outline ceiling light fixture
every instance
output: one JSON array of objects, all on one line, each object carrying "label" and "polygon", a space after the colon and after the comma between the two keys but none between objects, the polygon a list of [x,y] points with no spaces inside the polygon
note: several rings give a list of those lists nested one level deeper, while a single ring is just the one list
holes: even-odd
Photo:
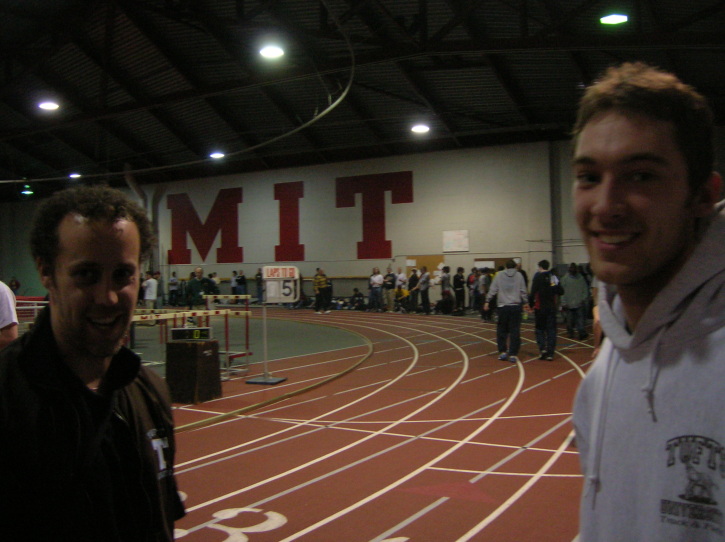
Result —
[{"label": "ceiling light fixture", "polygon": [[34,194],[33,190],[32,189],[29,184],[25,184],[23,189],[21,192],[22,195],[29,196]]},{"label": "ceiling light fixture", "polygon": [[216,151],[209,154],[210,158],[215,159],[220,159],[225,157],[225,154],[222,152]]},{"label": "ceiling light fixture", "polygon": [[430,132],[430,127],[426,124],[421,123],[414,125],[411,129],[412,132],[418,134],[424,134]]},{"label": "ceiling light fixture", "polygon": [[45,101],[38,104],[39,108],[47,111],[51,111],[56,110],[60,107],[58,103],[51,101]]},{"label": "ceiling light fixture", "polygon": [[266,45],[261,48],[259,52],[262,57],[269,59],[276,59],[284,56],[285,52],[280,46],[276,45]]},{"label": "ceiling light fixture", "polygon": [[628,16],[623,14],[611,14],[600,18],[600,23],[607,25],[615,25],[622,24],[628,21]]},{"label": "ceiling light fixture", "polygon": [[77,173],[73,172],[75,173],[71,173],[67,176],[72,179],[76,179],[81,177],[81,174]]}]

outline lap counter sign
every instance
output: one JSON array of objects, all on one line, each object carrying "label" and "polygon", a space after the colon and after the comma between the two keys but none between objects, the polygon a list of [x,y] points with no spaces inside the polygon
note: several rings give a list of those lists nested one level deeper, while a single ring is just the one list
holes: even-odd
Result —
[{"label": "lap counter sign", "polygon": [[250,379],[245,382],[251,384],[260,384],[273,385],[285,381],[286,377],[275,377],[270,374],[268,368],[268,353],[266,303],[293,303],[299,300],[300,291],[299,284],[299,270],[294,266],[263,266],[263,274],[265,293],[262,304],[263,320],[263,330],[264,374]]}]

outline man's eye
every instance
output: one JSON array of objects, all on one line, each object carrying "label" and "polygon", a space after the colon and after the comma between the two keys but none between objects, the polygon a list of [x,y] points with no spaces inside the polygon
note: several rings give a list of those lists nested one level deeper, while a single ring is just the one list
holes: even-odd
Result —
[{"label": "man's eye", "polygon": [[575,179],[577,183],[582,184],[591,184],[599,182],[599,177],[592,173],[584,172],[580,172],[575,175]]},{"label": "man's eye", "polygon": [[125,284],[130,282],[134,280],[135,275],[132,270],[123,269],[119,269],[114,272],[114,281],[120,284]]},{"label": "man's eye", "polygon": [[630,175],[630,179],[635,182],[645,182],[650,181],[656,177],[653,173],[644,171],[638,171],[640,172],[635,172]]},{"label": "man's eye", "polygon": [[99,274],[96,270],[90,269],[79,269],[81,270],[76,270],[73,274],[74,279],[78,282],[85,285],[94,283],[98,280]]}]

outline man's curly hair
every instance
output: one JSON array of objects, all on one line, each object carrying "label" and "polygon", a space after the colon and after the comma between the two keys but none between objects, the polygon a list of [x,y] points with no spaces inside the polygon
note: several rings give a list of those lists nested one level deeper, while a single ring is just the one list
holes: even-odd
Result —
[{"label": "man's curly hair", "polygon": [[572,133],[576,139],[586,125],[595,115],[613,109],[642,114],[655,119],[672,123],[675,140],[685,159],[688,169],[690,187],[693,194],[702,186],[712,173],[714,167],[713,126],[713,115],[705,98],[692,87],[684,83],[674,75],[641,62],[628,62],[608,69],[600,79],[588,87],[580,101],[577,120]]},{"label": "man's curly hair", "polygon": [[155,239],[151,223],[142,207],[132,200],[122,192],[104,185],[72,187],[56,193],[41,203],[36,211],[31,229],[30,240],[32,256],[52,271],[59,251],[59,242],[58,229],[61,221],[69,214],[77,214],[91,221],[102,221],[113,222],[123,219],[135,223],[140,233],[140,262],[146,261],[151,255]]}]

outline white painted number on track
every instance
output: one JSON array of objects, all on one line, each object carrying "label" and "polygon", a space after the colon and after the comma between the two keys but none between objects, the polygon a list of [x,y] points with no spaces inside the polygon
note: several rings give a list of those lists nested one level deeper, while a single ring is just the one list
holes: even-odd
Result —
[{"label": "white painted number on track", "polygon": [[[287,519],[284,515],[274,512],[264,512],[260,509],[248,508],[231,508],[216,512],[212,515],[217,519],[223,520],[234,518],[243,513],[264,514],[267,518],[258,524],[246,527],[232,527],[216,523],[206,526],[224,532],[228,535],[224,542],[247,542],[249,539],[245,533],[254,533],[270,531],[278,528],[287,523]],[[175,538],[180,538],[188,534],[188,531],[181,529],[175,529]]]}]

